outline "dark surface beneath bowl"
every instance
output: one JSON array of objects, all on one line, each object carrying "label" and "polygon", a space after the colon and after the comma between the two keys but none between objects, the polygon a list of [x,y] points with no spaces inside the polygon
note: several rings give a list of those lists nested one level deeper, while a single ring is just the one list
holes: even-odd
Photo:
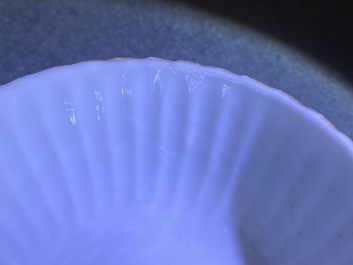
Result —
[{"label": "dark surface beneath bowl", "polygon": [[[145,57],[154,56],[174,60],[187,60],[214,66],[222,67],[240,74],[244,74],[284,91],[321,113],[348,136],[353,138],[353,88],[346,75],[351,66],[344,52],[350,50],[344,48],[350,43],[333,34],[341,22],[347,27],[347,18],[343,17],[331,28],[327,28],[333,18],[323,19],[330,7],[317,8],[293,1],[287,7],[271,0],[268,5],[258,1],[234,1],[232,6],[229,1],[197,1],[143,1],[91,0],[87,1],[51,0],[45,1],[5,0],[0,2],[0,85],[22,76],[55,66],[70,64],[86,60],[120,57]],[[311,53],[303,53],[298,47]],[[336,42],[338,50],[332,48]],[[296,15],[296,10],[303,11]],[[321,43],[321,47],[314,48]],[[326,27],[324,31],[320,27]]]},{"label": "dark surface beneath bowl", "polygon": [[185,2],[212,12],[219,15],[247,25],[251,27],[266,33],[283,41],[289,45],[294,46],[313,56],[321,62],[343,74],[352,84],[353,78],[353,64],[350,62],[353,57],[353,40],[351,32],[353,24],[353,19],[351,15],[353,11],[351,6],[348,1],[324,1],[314,0],[310,1],[302,0],[291,0],[287,1],[269,0],[265,1],[261,0],[221,0],[217,1],[203,0],[174,0],[174,1]]}]

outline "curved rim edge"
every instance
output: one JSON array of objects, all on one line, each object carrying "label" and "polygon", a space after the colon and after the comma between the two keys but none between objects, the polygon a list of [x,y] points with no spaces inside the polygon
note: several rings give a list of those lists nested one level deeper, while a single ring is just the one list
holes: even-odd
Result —
[{"label": "curved rim edge", "polygon": [[281,90],[270,86],[245,75],[241,75],[226,69],[220,67],[204,65],[194,62],[183,60],[171,60],[154,57],[139,58],[119,57],[103,60],[89,60],[71,64],[68,65],[56,66],[33,73],[16,79],[0,86],[0,89],[6,87],[19,81],[25,80],[27,77],[34,76],[40,73],[44,73],[48,71],[52,71],[58,68],[62,68],[76,66],[81,64],[90,63],[115,62],[128,62],[126,63],[137,62],[167,64],[171,65],[170,69],[180,70],[185,71],[185,69],[192,68],[189,72],[200,72],[209,74],[209,75],[231,80],[247,84],[255,87],[259,90],[271,96],[275,96],[292,104],[300,110],[301,110],[308,114],[317,121],[322,128],[330,133],[331,137],[336,138],[342,146],[343,148],[347,150],[352,158],[353,160],[353,140],[340,130],[323,115],[310,107],[305,105],[301,101]]}]

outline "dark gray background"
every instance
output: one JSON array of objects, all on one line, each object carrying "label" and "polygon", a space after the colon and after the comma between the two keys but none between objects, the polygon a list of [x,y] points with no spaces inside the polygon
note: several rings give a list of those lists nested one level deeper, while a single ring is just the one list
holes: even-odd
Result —
[{"label": "dark gray background", "polygon": [[228,69],[240,74],[244,74],[280,89],[295,97],[321,113],[346,134],[353,139],[353,97],[351,53],[352,42],[350,38],[351,28],[349,10],[342,4],[313,3],[309,1],[272,1],[248,0],[228,1],[224,0],[212,1],[204,1],[192,0],[188,1],[116,0],[46,0],[0,0],[0,85],[9,82],[16,78],[54,66],[70,64],[86,60],[119,57],[146,57],[153,56],[176,60],[187,60]]}]

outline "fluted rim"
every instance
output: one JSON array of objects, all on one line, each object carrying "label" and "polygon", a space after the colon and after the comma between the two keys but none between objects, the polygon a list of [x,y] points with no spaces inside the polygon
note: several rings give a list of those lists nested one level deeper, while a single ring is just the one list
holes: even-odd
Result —
[{"label": "fluted rim", "polygon": [[[1,142],[6,148],[0,164],[4,171],[4,195],[18,200],[16,220],[25,220],[12,223],[11,204],[5,202],[4,228],[14,232],[14,239],[27,235],[17,249],[24,248],[24,257],[32,257],[32,234],[42,243],[56,235],[58,242],[69,239],[72,230],[91,220],[93,230],[103,224],[124,230],[126,224],[140,234],[141,225],[133,220],[162,220],[160,225],[175,227],[189,221],[196,226],[205,219],[216,228],[224,224],[225,228],[218,240],[233,249],[238,243],[246,245],[248,239],[254,240],[256,249],[267,258],[277,257],[281,260],[309,258],[302,237],[298,240],[296,232],[304,229],[307,244],[315,244],[313,255],[321,249],[321,241],[325,241],[325,249],[338,246],[342,239],[331,240],[332,233],[348,231],[346,221],[352,218],[351,200],[353,148],[351,140],[332,125],[319,113],[305,106],[289,95],[245,76],[241,76],[220,68],[205,66],[185,61],[169,61],[156,58],[136,59],[116,58],[106,61],[84,62],[68,66],[52,68],[17,80],[0,88],[0,95],[4,130],[0,130]],[[11,166],[30,163],[35,156],[32,166],[23,167],[31,173],[12,171]],[[8,245],[4,238],[1,242],[10,253],[9,261],[15,256],[16,247]],[[329,221],[333,229],[320,236],[316,235],[325,225]],[[127,209],[128,215],[118,225],[114,222]],[[26,189],[37,195],[32,201],[27,199]],[[282,243],[291,252],[282,256]],[[53,168],[57,169],[49,179],[45,175]],[[41,207],[31,207],[33,201],[41,202]],[[43,139],[37,131],[49,131]],[[319,229],[308,232],[315,223]],[[56,227],[62,227],[62,234],[58,233]],[[297,221],[291,219],[292,214],[298,217]],[[169,219],[156,217],[170,215]],[[150,228],[160,231],[157,225]],[[163,242],[156,240],[156,247]]]},{"label": "fluted rim", "polygon": [[70,65],[57,66],[18,78],[4,85],[0,86],[0,89],[5,89],[8,85],[24,81],[28,78],[34,78],[39,74],[43,74],[49,71],[54,71],[58,68],[69,67],[74,67],[88,63],[115,62],[119,62],[129,64],[139,63],[138,64],[144,63],[155,66],[162,66],[171,69],[179,70],[187,72],[201,72],[210,76],[217,77],[225,80],[229,80],[238,83],[246,84],[249,89],[258,90],[265,94],[270,96],[274,99],[285,103],[290,107],[295,109],[300,112],[304,113],[307,117],[320,126],[320,128],[328,133],[332,139],[336,141],[351,157],[353,161],[353,140],[341,131],[327,119],[324,115],[304,104],[299,100],[279,89],[270,86],[245,75],[241,75],[226,69],[218,67],[205,65],[185,60],[174,60],[176,61],[154,57],[139,58],[119,57],[103,60],[89,60],[72,64]]}]

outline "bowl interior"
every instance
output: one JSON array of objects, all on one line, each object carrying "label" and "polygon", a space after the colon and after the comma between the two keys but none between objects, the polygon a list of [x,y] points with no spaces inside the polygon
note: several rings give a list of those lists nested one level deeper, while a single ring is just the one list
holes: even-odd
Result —
[{"label": "bowl interior", "polygon": [[351,250],[353,243],[353,163],[352,146],[347,139],[316,114],[282,93],[251,80],[219,69],[204,67],[184,62],[171,62],[149,59],[145,60],[118,60],[103,62],[90,62],[47,70],[15,81],[0,88],[0,264],[191,264],[351,264],[353,257]]}]

